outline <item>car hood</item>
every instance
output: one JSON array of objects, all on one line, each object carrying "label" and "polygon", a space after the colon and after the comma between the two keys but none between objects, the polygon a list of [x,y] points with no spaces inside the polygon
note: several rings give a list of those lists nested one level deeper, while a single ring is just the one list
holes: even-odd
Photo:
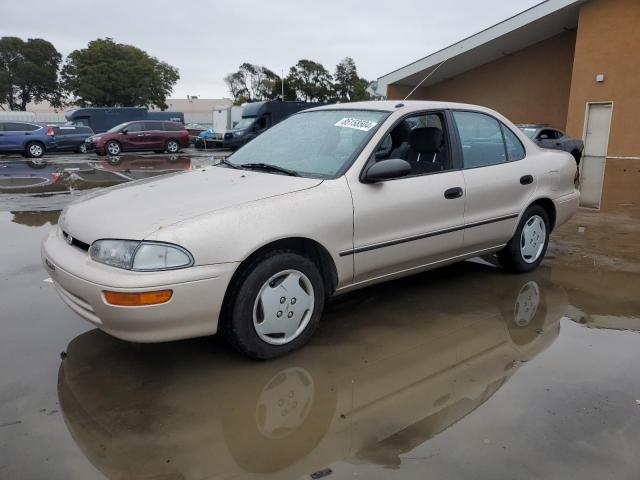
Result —
[{"label": "car hood", "polygon": [[215,166],[161,177],[156,177],[120,185],[84,196],[66,208],[59,222],[62,229],[78,240],[89,244],[100,238],[144,239],[156,230],[187,219],[222,209],[314,187],[320,184],[322,180],[226,168]]}]

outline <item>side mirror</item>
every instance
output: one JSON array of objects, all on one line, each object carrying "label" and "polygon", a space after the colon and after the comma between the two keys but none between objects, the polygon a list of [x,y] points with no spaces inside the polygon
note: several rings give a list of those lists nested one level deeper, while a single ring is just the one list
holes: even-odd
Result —
[{"label": "side mirror", "polygon": [[122,129],[120,133],[123,134],[127,134],[128,132],[128,130],[126,129]]},{"label": "side mirror", "polygon": [[409,175],[411,172],[411,165],[406,161],[402,159],[388,159],[372,164],[364,173],[363,180],[367,183],[374,183],[379,181],[400,178]]}]

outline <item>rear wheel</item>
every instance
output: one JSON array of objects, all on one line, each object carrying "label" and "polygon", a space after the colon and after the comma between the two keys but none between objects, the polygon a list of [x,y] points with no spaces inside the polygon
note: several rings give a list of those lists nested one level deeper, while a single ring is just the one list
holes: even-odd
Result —
[{"label": "rear wheel", "polygon": [[243,353],[254,359],[269,359],[288,353],[302,346],[309,340],[316,328],[323,310],[325,297],[323,281],[317,266],[309,259],[296,253],[287,251],[275,251],[263,255],[247,266],[237,280],[226,312],[230,318],[223,319],[224,323],[223,330],[230,343]]},{"label": "rear wheel", "polygon": [[117,156],[121,154],[122,148],[119,142],[112,140],[105,145],[105,149],[108,155],[115,156]]},{"label": "rear wheel", "polygon": [[39,142],[30,142],[26,145],[25,150],[26,156],[30,158],[39,158],[43,156],[45,151],[44,145]]},{"label": "rear wheel", "polygon": [[165,150],[169,153],[173,154],[178,152],[180,147],[179,146],[178,141],[172,139],[166,142]]},{"label": "rear wheel", "polygon": [[548,246],[550,228],[550,224],[548,216],[545,210],[539,205],[532,205],[525,212],[514,235],[504,249],[498,252],[497,256],[502,267],[509,272],[518,273],[528,272],[534,270],[542,262]]},{"label": "rear wheel", "polygon": [[78,153],[84,154],[87,153],[87,149],[86,144],[82,143],[81,143],[78,149]]}]

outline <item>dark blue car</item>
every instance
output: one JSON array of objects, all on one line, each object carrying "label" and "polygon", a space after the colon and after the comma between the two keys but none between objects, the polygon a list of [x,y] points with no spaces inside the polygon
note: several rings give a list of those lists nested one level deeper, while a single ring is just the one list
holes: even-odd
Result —
[{"label": "dark blue car", "polygon": [[0,122],[0,153],[20,153],[31,158],[39,158],[43,156],[45,152],[56,150],[57,144],[55,136],[54,128],[35,123],[23,122]]}]

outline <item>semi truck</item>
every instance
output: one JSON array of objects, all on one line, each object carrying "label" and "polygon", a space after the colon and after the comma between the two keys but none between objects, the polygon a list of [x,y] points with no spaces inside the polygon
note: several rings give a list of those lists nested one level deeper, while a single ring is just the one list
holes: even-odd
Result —
[{"label": "semi truck", "polygon": [[184,123],[184,114],[181,112],[157,111],[150,111],[146,108],[142,107],[93,107],[89,108],[80,108],[68,111],[65,115],[67,122],[73,125],[90,127],[96,133],[102,133],[119,124],[132,121],[145,120],[163,120]]},{"label": "semi truck", "polygon": [[313,102],[290,101],[272,100],[273,101],[251,102],[243,105],[242,117],[232,129],[214,133],[214,145],[219,148],[237,149],[276,124],[293,114],[303,110],[323,105],[323,103]]}]

